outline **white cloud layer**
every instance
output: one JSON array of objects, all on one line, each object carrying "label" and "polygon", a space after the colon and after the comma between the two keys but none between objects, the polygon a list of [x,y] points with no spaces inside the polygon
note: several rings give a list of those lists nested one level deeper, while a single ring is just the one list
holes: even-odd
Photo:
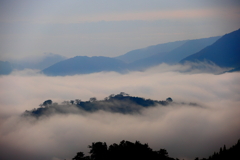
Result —
[{"label": "white cloud layer", "polygon": [[[134,72],[123,75],[111,72],[61,77],[48,77],[34,73],[20,75],[15,72],[14,74],[0,77],[1,90],[0,95],[1,99],[0,104],[0,159],[21,159],[25,160],[70,159],[75,156],[76,152],[81,151],[88,152],[87,146],[96,141],[105,141],[109,145],[113,143],[118,143],[122,140],[126,140],[133,141],[138,140],[143,143],[148,143],[150,147],[157,151],[160,148],[166,148],[171,157],[185,158],[206,157],[216,151],[225,144],[229,147],[235,143],[240,137],[239,115],[240,113],[240,73],[227,73],[219,75],[204,73],[191,74],[187,73],[181,73],[164,69],[163,65],[144,72]],[[100,111],[95,113],[61,115],[57,115],[36,121],[33,119],[23,119],[19,117],[24,111],[39,107],[38,105],[47,99],[51,99],[55,102],[61,102],[65,100],[77,99],[87,100],[91,97],[96,97],[101,100],[111,94],[116,94],[123,91],[133,96],[137,96],[159,100],[163,100],[168,97],[172,97],[174,101],[181,102],[195,102],[201,104],[202,107],[192,107],[185,105],[176,105],[165,107],[158,107],[146,109],[142,112],[142,115],[125,115],[114,113]],[[170,70],[176,70],[177,66],[173,66]]]}]

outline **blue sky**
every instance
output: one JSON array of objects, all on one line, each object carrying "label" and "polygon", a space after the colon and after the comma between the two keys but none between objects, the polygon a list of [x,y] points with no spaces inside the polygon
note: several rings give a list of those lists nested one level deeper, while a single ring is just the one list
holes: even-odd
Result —
[{"label": "blue sky", "polygon": [[127,0],[100,0],[96,1],[78,0],[43,0],[39,1],[25,0],[13,1],[15,0],[0,0],[0,60],[6,60],[14,58],[22,58],[35,55],[38,56],[44,53],[50,53],[59,54],[67,57],[71,57],[79,55],[94,56],[108,56],[112,57],[124,54],[131,50],[145,47],[156,44],[180,40],[202,38],[221,35],[231,32],[240,28],[240,1],[236,0],[197,0],[193,1],[185,0]]}]

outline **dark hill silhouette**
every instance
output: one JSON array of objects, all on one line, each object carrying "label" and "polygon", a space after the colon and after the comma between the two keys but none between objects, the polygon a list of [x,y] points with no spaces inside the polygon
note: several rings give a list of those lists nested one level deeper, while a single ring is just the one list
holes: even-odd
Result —
[{"label": "dark hill silhouette", "polygon": [[235,68],[240,67],[240,29],[233,32],[227,34],[223,36],[213,44],[212,45],[207,47],[196,53],[187,57],[180,61],[180,63],[184,63],[188,61],[192,62],[207,61],[207,62],[210,61],[221,67],[231,67]]},{"label": "dark hill silhouette", "polygon": [[63,76],[68,75],[83,74],[87,74],[96,72],[107,71],[124,72],[125,70],[125,63],[119,60],[113,58],[98,56],[100,57],[97,57],[77,56],[76,57],[65,60],[55,64],[41,71],[45,74],[51,76]]},{"label": "dark hill silhouette", "polygon": [[106,143],[104,142],[100,142],[92,143],[92,145],[89,145],[90,151],[90,156],[84,156],[84,152],[78,152],[77,155],[71,160],[174,160],[174,158],[169,157],[168,154],[167,150],[163,149],[161,149],[158,151],[154,151],[147,145],[149,144],[141,144],[138,140],[134,143],[129,141],[122,140],[119,144],[114,143],[108,147]]},{"label": "dark hill silhouette", "polygon": [[98,100],[94,97],[90,98],[89,101],[82,101],[78,99],[69,101],[66,101],[61,104],[53,103],[52,100],[47,100],[42,103],[39,108],[31,110],[32,111],[27,111],[22,115],[25,116],[33,116],[35,117],[46,116],[54,114],[70,114],[68,113],[77,114],[82,111],[87,112],[95,112],[101,110],[118,113],[127,114],[137,114],[142,112],[140,111],[144,108],[160,106],[166,106],[173,102],[173,101],[170,97],[168,98],[164,101],[160,101],[148,99],[146,99],[139,97],[134,97],[127,94],[123,92],[119,93],[121,94],[113,95],[113,94],[103,100]]},{"label": "dark hill silhouette", "polygon": [[0,61],[0,75],[7,75],[11,73],[13,69],[11,65],[8,61]]},{"label": "dark hill silhouette", "polygon": [[163,54],[163,53],[156,54],[151,56],[144,59],[141,59],[129,64],[129,69],[134,70],[141,70],[161,64],[161,63],[174,64],[178,63],[180,60],[186,57],[199,51],[207,46],[211,45],[212,44],[221,37],[209,37],[211,38],[206,38],[193,40],[189,40],[187,41],[182,45],[176,48],[169,52]]}]

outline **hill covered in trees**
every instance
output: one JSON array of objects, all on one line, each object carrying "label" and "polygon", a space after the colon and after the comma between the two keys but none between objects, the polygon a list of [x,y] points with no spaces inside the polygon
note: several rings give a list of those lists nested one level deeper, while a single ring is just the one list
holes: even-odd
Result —
[{"label": "hill covered in trees", "polygon": [[120,92],[122,93],[116,95],[112,94],[102,100],[98,100],[94,97],[91,98],[87,101],[82,101],[79,99],[67,101],[62,102],[61,104],[51,102],[53,101],[51,100],[47,100],[42,103],[39,108],[28,111],[28,110],[22,115],[27,116],[32,116],[36,117],[45,116],[51,115],[56,113],[59,114],[69,114],[67,113],[77,114],[83,112],[95,112],[100,110],[125,114],[129,114],[140,113],[143,108],[154,107],[161,105],[159,106],[165,106],[169,105],[173,101],[170,97],[165,100],[162,101],[147,99],[140,97],[135,97],[123,92]]}]

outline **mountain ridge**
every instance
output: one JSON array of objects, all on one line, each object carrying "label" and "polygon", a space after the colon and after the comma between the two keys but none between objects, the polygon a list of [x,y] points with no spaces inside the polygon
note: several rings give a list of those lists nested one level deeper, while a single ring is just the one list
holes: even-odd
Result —
[{"label": "mountain ridge", "polygon": [[235,68],[240,67],[240,29],[237,30],[229,33],[223,36],[213,44],[212,45],[205,48],[200,51],[181,60],[180,63],[182,63],[182,64],[188,61],[192,62],[205,61],[210,61],[221,67],[231,67]]},{"label": "mountain ridge", "polygon": [[178,63],[181,59],[186,57],[199,51],[209,45],[210,45],[220,38],[220,36],[216,36],[218,37],[212,37],[200,39],[190,40],[186,41],[185,43],[169,52],[164,53],[166,54],[159,53],[161,54],[157,54],[147,57],[148,58],[138,60],[129,64],[129,68],[133,70],[140,69],[145,69],[161,64],[161,63],[174,64]]},{"label": "mountain ridge", "polygon": [[127,63],[131,63],[138,60],[143,59],[156,54],[164,54],[182,45],[189,40],[183,40],[181,41],[177,41],[165,43],[149,46],[145,48],[137,49],[130,51],[122,55],[113,58],[119,59]]},{"label": "mountain ridge", "polygon": [[59,62],[41,71],[43,72],[44,74],[52,76],[63,76],[68,75],[85,74],[98,72],[107,71],[111,71],[124,72],[125,68],[125,63],[119,60],[113,58],[101,56],[88,57],[86,56],[75,56],[77,57],[70,58],[66,60]]},{"label": "mountain ridge", "polygon": [[[240,69],[233,70],[235,68],[240,68],[240,29],[222,36],[212,37],[192,40],[178,41],[171,43],[159,45],[152,46],[145,48],[144,53],[142,49],[130,51],[130,52],[121,56],[127,55],[131,52],[131,55],[137,54],[137,51],[141,51],[140,53],[145,57],[149,47],[152,51],[147,58],[137,57],[142,58],[132,62],[128,63],[114,57],[113,58],[100,56],[89,57],[85,56],[77,56],[57,63],[43,70],[42,69],[42,73],[52,76],[60,76],[80,74],[86,74],[98,72],[107,72],[112,71],[121,73],[125,73],[129,71],[141,71],[154,66],[159,65],[162,63],[173,64],[183,64],[188,61],[192,63],[199,62],[211,62],[208,64],[213,64],[223,68],[228,68],[233,69],[232,71],[237,71]],[[159,51],[158,54],[153,54],[157,52],[154,48],[160,46],[168,50],[172,50],[169,52],[163,52]],[[173,48],[172,44],[177,45],[177,48]]]}]

